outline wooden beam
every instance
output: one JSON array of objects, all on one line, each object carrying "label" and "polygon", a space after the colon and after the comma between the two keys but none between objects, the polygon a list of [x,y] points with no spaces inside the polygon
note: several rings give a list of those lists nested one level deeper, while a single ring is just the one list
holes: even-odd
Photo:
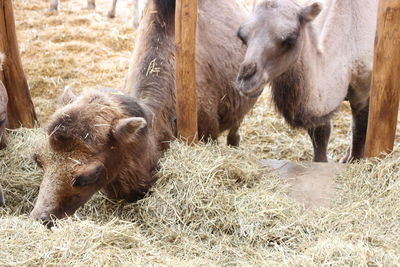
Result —
[{"label": "wooden beam", "polygon": [[8,95],[8,119],[10,128],[17,128],[21,126],[26,127],[34,127],[37,119],[31,97],[28,85],[25,77],[20,58],[18,44],[16,34],[14,17],[13,13],[12,0],[0,0],[0,51],[4,53],[6,57],[2,72],[0,72],[0,78],[3,82],[6,88]]},{"label": "wooden beam", "polygon": [[175,32],[176,46],[176,106],[177,120],[178,136],[182,139],[186,140],[188,143],[197,142],[198,139],[196,93],[196,66],[195,61],[196,39],[197,11],[197,0],[176,0]]},{"label": "wooden beam", "polygon": [[374,157],[393,151],[397,123],[399,103],[400,79],[400,0],[380,0],[378,11],[378,21],[375,45],[375,51],[373,71],[371,87],[370,106],[367,134],[364,156],[368,157]]}]

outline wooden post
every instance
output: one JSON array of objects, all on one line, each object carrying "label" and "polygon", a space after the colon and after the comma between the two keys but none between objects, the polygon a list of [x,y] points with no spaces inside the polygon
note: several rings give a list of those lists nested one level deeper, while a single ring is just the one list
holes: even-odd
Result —
[{"label": "wooden post", "polygon": [[397,122],[399,103],[400,81],[400,0],[380,0],[378,12],[378,21],[376,38],[375,43],[375,53],[371,89],[370,106],[367,135],[365,149],[365,157],[375,157],[383,153],[392,151],[394,143]]},{"label": "wooden post", "polygon": [[176,48],[176,104],[177,122],[178,134],[180,138],[186,140],[188,143],[197,142],[198,139],[196,94],[196,74],[195,70],[196,66],[195,61],[196,37],[197,13],[197,0],[176,0],[175,32]]},{"label": "wooden post", "polygon": [[3,70],[0,74],[0,78],[3,82],[6,88],[8,95],[8,119],[10,128],[17,128],[21,126],[28,127],[33,127],[37,119],[36,116],[29,89],[23,70],[20,58],[16,34],[14,17],[13,13],[12,0],[0,0],[0,51],[5,54],[5,61],[3,66]]}]

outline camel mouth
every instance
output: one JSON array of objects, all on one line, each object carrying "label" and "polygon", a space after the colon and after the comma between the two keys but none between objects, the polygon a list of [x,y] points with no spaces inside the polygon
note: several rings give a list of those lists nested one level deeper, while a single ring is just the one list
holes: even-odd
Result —
[{"label": "camel mouth", "polygon": [[265,82],[262,80],[261,79],[258,83],[254,84],[254,81],[251,85],[251,86],[246,85],[246,81],[242,80],[238,81],[238,90],[241,96],[244,96],[250,98],[257,98],[263,93],[265,85]]},{"label": "camel mouth", "polygon": [[59,207],[50,207],[47,205],[38,205],[38,203],[37,202],[30,214],[30,217],[36,220],[41,222],[45,225],[49,224],[49,222],[63,219],[73,215],[75,212],[80,206],[81,205],[75,205],[72,207],[67,208],[67,209]]},{"label": "camel mouth", "polygon": [[259,90],[251,91],[253,92],[243,91],[239,91],[240,95],[245,97],[252,98],[258,98],[263,92],[263,88],[262,86]]},{"label": "camel mouth", "polygon": [[61,220],[69,216],[67,213],[57,212],[46,212],[36,211],[35,209],[30,213],[30,217],[40,222],[46,227],[50,229],[50,228],[54,227],[57,220]]}]

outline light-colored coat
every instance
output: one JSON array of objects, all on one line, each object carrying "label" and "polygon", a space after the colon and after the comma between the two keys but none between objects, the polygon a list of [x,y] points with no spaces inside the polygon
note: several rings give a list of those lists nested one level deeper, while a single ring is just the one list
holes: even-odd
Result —
[{"label": "light-colored coat", "polygon": [[250,96],[258,96],[267,82],[271,83],[274,102],[278,109],[290,126],[307,128],[313,141],[315,161],[327,161],[326,150],[330,133],[330,118],[345,99],[350,100],[353,116],[353,143],[343,162],[347,162],[363,156],[368,114],[369,92],[373,59],[373,50],[377,16],[377,0],[326,0],[321,15],[322,5],[317,2],[303,6],[293,0],[264,0],[258,4],[251,19],[240,28],[239,35],[249,46],[238,77],[241,93]]}]

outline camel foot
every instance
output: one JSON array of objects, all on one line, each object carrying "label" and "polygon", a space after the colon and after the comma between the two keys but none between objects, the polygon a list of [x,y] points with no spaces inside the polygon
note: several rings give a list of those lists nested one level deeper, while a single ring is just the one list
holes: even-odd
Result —
[{"label": "camel foot", "polygon": [[95,4],[91,3],[88,3],[88,4],[85,9],[90,10],[94,10],[96,8]]}]

